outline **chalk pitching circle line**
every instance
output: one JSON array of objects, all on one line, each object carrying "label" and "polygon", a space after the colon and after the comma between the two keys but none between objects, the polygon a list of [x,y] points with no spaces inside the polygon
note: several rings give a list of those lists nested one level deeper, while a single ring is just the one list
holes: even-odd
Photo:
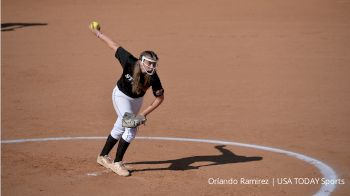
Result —
[{"label": "chalk pitching circle line", "polygon": [[[318,160],[299,153],[271,147],[257,145],[251,144],[240,143],[228,141],[216,140],[203,139],[185,138],[163,137],[136,137],[136,139],[147,140],[160,140],[173,141],[190,142],[207,143],[224,145],[228,145],[244,147],[273,152],[293,157],[308,163],[312,165],[317,168],[325,179],[330,180],[336,180],[337,176],[334,170],[329,166],[321,161]],[[105,137],[58,137],[54,138],[40,138],[24,139],[6,140],[2,140],[0,144],[8,144],[30,142],[41,142],[52,141],[75,140],[90,140],[105,139]],[[320,196],[327,196],[331,194],[335,190],[336,186],[335,184],[322,184],[322,185],[318,192],[313,195]]]}]

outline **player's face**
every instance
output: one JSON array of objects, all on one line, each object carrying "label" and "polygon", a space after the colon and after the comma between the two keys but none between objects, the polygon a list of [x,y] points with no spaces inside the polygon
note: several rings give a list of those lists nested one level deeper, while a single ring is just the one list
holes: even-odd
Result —
[{"label": "player's face", "polygon": [[157,65],[157,61],[154,60],[147,57],[142,57],[141,60],[141,64],[142,70],[143,72],[148,74],[149,75],[153,75],[155,71]]},{"label": "player's face", "polygon": [[143,63],[145,67],[145,68],[147,71],[151,71],[156,68],[157,63],[155,62],[151,62],[147,60],[144,60]]}]

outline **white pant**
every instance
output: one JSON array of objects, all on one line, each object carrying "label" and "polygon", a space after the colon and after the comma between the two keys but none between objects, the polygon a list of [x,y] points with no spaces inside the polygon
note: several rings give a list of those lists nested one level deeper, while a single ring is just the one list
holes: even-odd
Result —
[{"label": "white pant", "polygon": [[112,96],[113,105],[118,117],[111,132],[111,136],[116,139],[120,139],[121,136],[123,139],[129,143],[135,138],[137,130],[137,128],[126,128],[122,127],[122,118],[125,112],[133,113],[134,114],[138,114],[141,108],[143,101],[143,97],[139,98],[132,98],[126,95],[122,92],[119,90],[118,86],[116,86],[113,91]]}]

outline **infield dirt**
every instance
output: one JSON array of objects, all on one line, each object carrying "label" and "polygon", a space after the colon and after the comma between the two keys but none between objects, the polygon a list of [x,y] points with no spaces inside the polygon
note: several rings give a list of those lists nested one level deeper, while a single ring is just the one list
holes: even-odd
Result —
[{"label": "infield dirt", "polygon": [[[121,68],[112,51],[89,31],[88,26],[94,19],[101,24],[102,31],[137,56],[142,50],[151,49],[157,52],[160,58],[158,73],[165,89],[165,102],[149,116],[148,123],[139,130],[138,136],[158,136],[215,139],[270,146],[304,154],[322,161],[334,168],[340,178],[345,180],[346,185],[338,185],[333,195],[346,195],[349,191],[350,155],[350,84],[350,1],[345,0],[305,1],[281,1],[275,0],[231,1],[227,0],[209,1],[160,0],[142,1],[121,1],[109,0],[98,2],[89,0],[63,1],[53,0],[37,1],[2,0],[1,62],[2,102],[1,128],[2,140],[22,138],[35,138],[77,136],[107,136],[116,118],[111,99],[112,90],[121,73]],[[62,141],[35,143],[2,144],[2,158],[1,190],[3,195],[185,195],[311,195],[319,190],[320,185],[209,185],[207,179],[303,177],[314,178],[322,177],[317,169],[297,159],[273,153],[230,146],[220,147],[210,144],[134,140],[124,159],[136,170],[131,177],[123,178],[105,170],[96,163],[96,157],[104,144],[103,140],[82,141]],[[150,91],[145,98],[144,106],[150,104],[154,98]],[[216,159],[220,164],[207,166]],[[88,176],[92,172],[99,172],[99,176]]]}]

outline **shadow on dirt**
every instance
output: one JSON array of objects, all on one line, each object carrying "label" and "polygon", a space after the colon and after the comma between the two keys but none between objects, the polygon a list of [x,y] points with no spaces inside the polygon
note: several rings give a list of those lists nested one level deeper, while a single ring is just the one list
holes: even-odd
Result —
[{"label": "shadow on dirt", "polygon": [[[222,153],[219,155],[198,156],[194,156],[176,159],[171,160],[157,161],[152,161],[136,162],[126,163],[127,165],[146,164],[154,165],[157,164],[170,164],[170,166],[165,168],[149,168],[137,170],[131,170],[131,172],[151,171],[164,170],[182,170],[182,171],[186,170],[199,169],[200,167],[220,165],[226,164],[237,163],[247,162],[254,161],[259,161],[263,159],[263,157],[256,156],[250,157],[237,155],[230,151],[231,150],[224,149],[225,145],[218,145],[214,147]],[[198,166],[191,166],[191,164],[197,163],[197,164],[201,162],[211,162],[211,163]]]},{"label": "shadow on dirt", "polygon": [[14,31],[15,29],[27,27],[36,26],[44,26],[49,24],[47,23],[1,23],[1,31]]}]

